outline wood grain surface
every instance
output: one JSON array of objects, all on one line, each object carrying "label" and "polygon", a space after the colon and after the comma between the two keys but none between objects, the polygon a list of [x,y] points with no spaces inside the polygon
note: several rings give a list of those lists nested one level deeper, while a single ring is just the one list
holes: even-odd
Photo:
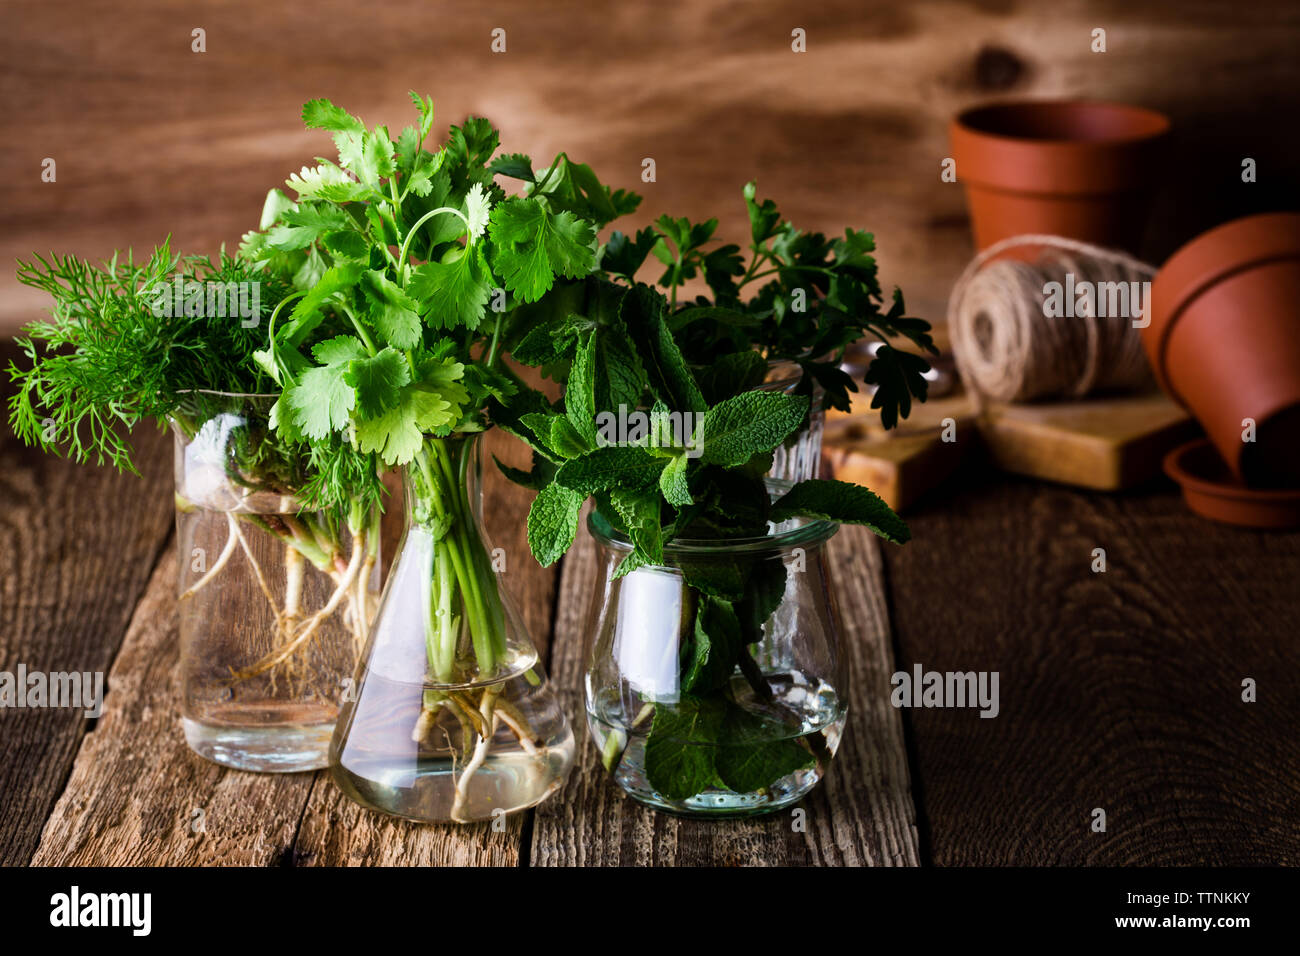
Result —
[{"label": "wood grain surface", "polygon": [[[1300,205],[1299,128],[1289,120],[1300,103],[1300,6],[1281,0],[1236,4],[1207,0],[1052,0],[825,0],[815,3],[702,0],[679,4],[436,0],[265,2],[261,0],[201,0],[183,5],[159,0],[10,0],[0,7],[0,93],[7,144],[0,154],[0,262],[51,250],[102,258],[118,247],[148,248],[169,234],[185,252],[214,252],[255,224],[267,189],[331,147],[326,134],[300,128],[301,103],[329,96],[369,121],[399,128],[410,120],[408,88],[434,96],[443,124],[481,113],[500,124],[506,150],[527,152],[545,162],[560,149],[592,165],[609,183],[642,191],[647,201],[630,223],[643,224],[661,213],[723,218],[722,237],[741,241],[747,229],[739,189],[750,178],[799,226],[839,234],[847,225],[876,231],[885,285],[902,285],[914,314],[940,320],[949,288],[972,251],[961,186],[940,180],[948,120],[958,109],[993,98],[1086,96],[1134,102],[1169,112],[1175,135],[1144,252],[1154,262],[1201,230],[1237,214]],[[36,318],[44,303],[0,269],[0,331]],[[1241,182],[1241,161],[1249,156],[1258,166],[1257,183]],[[492,30],[506,30],[506,52],[492,53]],[[1106,53],[1092,53],[1092,33],[1107,31]],[[194,29],[206,30],[206,53],[192,52]],[[806,53],[791,51],[794,29],[806,32]],[[56,160],[56,182],[40,179],[46,158]],[[640,180],[646,158],[656,160],[655,182]]]},{"label": "wood grain surface", "polygon": [[[1300,722],[1300,534],[1258,533],[1191,518],[1176,497],[1163,490],[1112,498],[1008,479],[970,484],[908,517],[915,539],[905,548],[888,550],[888,573],[900,668],[999,671],[1001,712],[992,720],[968,710],[914,709],[906,713],[920,814],[928,826],[927,857],[940,865],[982,864],[1300,864],[1300,743],[1292,731]],[[1242,702],[1243,681],[1257,681],[1258,701]],[[1106,812],[1105,833],[1091,830],[1096,807]],[[1105,549],[1106,572],[1093,572],[1095,548]]]}]

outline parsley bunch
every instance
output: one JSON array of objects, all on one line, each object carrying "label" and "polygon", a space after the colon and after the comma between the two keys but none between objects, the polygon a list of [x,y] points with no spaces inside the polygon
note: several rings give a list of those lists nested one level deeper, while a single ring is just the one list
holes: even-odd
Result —
[{"label": "parsley bunch", "polygon": [[[876,387],[871,407],[879,410],[886,429],[909,415],[913,400],[925,401],[929,366],[923,357],[890,344],[900,338],[921,350],[937,354],[926,321],[906,316],[902,293],[895,289],[887,309],[878,278],[873,234],[848,228],[843,237],[830,239],[819,233],[803,232],[781,216],[773,200],[757,201],[756,184],[750,181],[742,191],[751,229],[747,264],[738,245],[716,243],[717,218],[700,223],[664,215],[632,237],[615,231],[607,244],[601,266],[609,277],[631,283],[651,254],[666,267],[658,283],[669,290],[669,324],[688,361],[697,367],[713,363],[719,355],[758,349],[766,359],[796,361],[804,372],[799,394],[812,395],[814,382],[824,388],[827,406],[847,411],[857,384],[839,368],[846,347],[868,335],[883,340],[866,373],[865,383]],[[678,304],[678,289],[700,275],[712,294]]]}]

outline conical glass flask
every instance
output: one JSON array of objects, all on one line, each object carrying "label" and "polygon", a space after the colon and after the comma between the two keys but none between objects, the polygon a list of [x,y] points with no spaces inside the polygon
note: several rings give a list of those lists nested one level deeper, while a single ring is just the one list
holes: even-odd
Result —
[{"label": "conical glass flask", "polygon": [[561,786],[574,762],[575,740],[513,603],[502,590],[482,531],[477,436],[456,435],[426,441],[405,472],[406,531],[379,606],[352,692],[346,693],[331,745],[331,770],[338,787],[362,806],[408,819],[426,822],[471,822],[534,806]]}]

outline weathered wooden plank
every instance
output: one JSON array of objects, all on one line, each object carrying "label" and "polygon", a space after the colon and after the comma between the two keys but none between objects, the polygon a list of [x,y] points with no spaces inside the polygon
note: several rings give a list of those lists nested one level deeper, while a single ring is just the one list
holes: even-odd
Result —
[{"label": "weathered wooden plank", "polygon": [[[138,462],[144,480],[115,474],[108,469],[74,465],[22,446],[3,423],[0,427],[0,669],[13,674],[21,662],[29,671],[106,673],[116,655],[133,610],[170,531],[170,439],[145,429],[137,438]],[[82,709],[4,709],[0,709],[0,820],[0,864],[26,863],[35,851],[44,822],[65,784],[81,739],[89,723]],[[0,368],[14,354],[8,341],[0,349]]]},{"label": "weathered wooden plank", "polygon": [[627,798],[602,772],[583,718],[584,627],[591,598],[599,589],[595,543],[584,529],[563,565],[552,667],[579,739],[577,768],[564,789],[536,810],[530,859],[535,865],[918,865],[919,855],[901,721],[888,702],[888,675],[892,672],[881,560],[874,539],[862,529],[843,529],[832,542],[827,559],[838,584],[845,653],[849,656],[852,675],[849,721],[842,747],[825,782],[799,806],[805,812],[803,833],[796,830],[791,812],[745,821],[699,821],[655,813]]},{"label": "weathered wooden plank", "polygon": [[[1027,482],[973,479],[909,517],[915,540],[887,555],[900,669],[999,671],[1000,714],[983,720],[972,710],[923,709],[907,711],[922,816],[928,823],[928,855],[938,864],[1258,865],[1300,862],[1300,656],[1296,645],[1300,534],[1259,533],[1211,523],[1188,514],[1176,496],[1163,489],[1120,497],[1092,495]],[[1258,680],[1258,703],[1242,702],[1242,680]],[[1091,830],[1095,807],[1106,811],[1106,832]],[[1093,572],[1095,548],[1104,548],[1107,571]]]},{"label": "weathered wooden plank", "polygon": [[157,566],[109,677],[108,705],[94,732],[86,735],[67,785],[47,823],[33,862],[39,865],[268,865],[280,862],[293,839],[314,774],[253,774],[234,771],[204,760],[188,750],[179,722],[176,593],[177,567],[174,547]]},{"label": "weathered wooden plank", "polygon": [[[913,314],[941,320],[948,288],[972,252],[960,184],[940,180],[948,117],[966,105],[993,97],[1085,96],[1135,101],[1172,113],[1176,143],[1152,224],[1154,262],[1198,230],[1246,211],[1293,207],[1297,183],[1291,162],[1300,132],[1283,118],[1300,106],[1299,17],[1295,3],[1069,0],[1038,4],[968,0],[824,0],[816,5],[697,0],[689,4],[593,4],[585,0],[468,5],[447,0],[400,0],[366,7],[347,0],[318,0],[307,42],[283,43],[303,30],[295,7],[252,0],[226,0],[185,18],[163,0],[13,0],[0,13],[0,91],[12,144],[0,157],[0,262],[52,248],[98,257],[124,246],[148,247],[170,232],[185,252],[214,252],[255,224],[266,190],[330,147],[327,134],[303,132],[297,119],[302,102],[323,95],[395,130],[410,121],[407,87],[434,95],[442,122],[482,113],[502,125],[506,150],[528,152],[543,164],[563,148],[617,186],[637,188],[648,200],[630,223],[641,226],[660,214],[724,217],[720,233],[729,241],[748,241],[739,187],[752,177],[800,227],[839,235],[846,226],[870,228],[880,241],[883,281],[906,289]],[[10,327],[35,297],[0,270],[0,327]],[[1241,160],[1247,154],[1259,163],[1259,182],[1240,183]],[[1092,30],[1107,30],[1107,52],[1092,52]],[[57,182],[40,181],[46,157],[57,160]],[[193,52],[190,30],[206,29],[206,52]],[[491,50],[494,28],[507,30],[507,52]],[[791,50],[793,29],[806,30],[806,53]],[[641,182],[645,158],[656,160],[656,181]]]}]

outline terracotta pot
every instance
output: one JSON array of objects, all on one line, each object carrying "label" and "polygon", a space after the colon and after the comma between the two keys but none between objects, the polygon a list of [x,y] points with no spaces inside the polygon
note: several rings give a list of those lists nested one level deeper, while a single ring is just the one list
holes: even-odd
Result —
[{"label": "terracotta pot", "polygon": [[1169,128],[1169,120],[1160,113],[1128,105],[1087,101],[1023,101],[977,107],[957,115],[950,128],[957,177],[965,186],[977,249],[982,250],[1000,240],[1021,234],[1044,233],[1134,251],[1141,238],[1162,142]]},{"label": "terracotta pot", "polygon": [[1207,439],[1199,438],[1170,452],[1164,459],[1164,469],[1181,487],[1186,505],[1195,513],[1214,520],[1246,527],[1280,530],[1300,527],[1300,489],[1250,489],[1233,477],[1211,443]]},{"label": "terracotta pot", "polygon": [[[1151,323],[1141,334],[1159,383],[1171,397],[1186,407],[1200,422],[1237,479],[1255,487],[1300,487],[1300,213],[1273,213],[1239,219],[1213,229],[1177,250],[1152,282]],[[1255,421],[1255,442],[1243,441],[1246,419]]]}]

